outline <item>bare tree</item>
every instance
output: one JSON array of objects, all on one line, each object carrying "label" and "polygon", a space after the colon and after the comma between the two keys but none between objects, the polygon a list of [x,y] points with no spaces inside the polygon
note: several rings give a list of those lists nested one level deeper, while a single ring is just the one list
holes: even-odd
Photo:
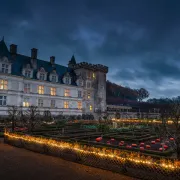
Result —
[{"label": "bare tree", "polygon": [[39,110],[37,106],[29,106],[27,110],[26,109],[25,113],[27,117],[27,121],[28,131],[31,132],[33,131],[35,127],[39,122],[40,118],[40,114]]},{"label": "bare tree", "polygon": [[[175,150],[177,154],[177,158],[180,159],[180,100],[178,99],[173,98],[171,103],[167,106],[160,109],[160,116],[162,123],[162,127],[159,128],[159,132],[160,132],[164,139],[169,139],[169,137],[175,138],[174,139],[174,141],[171,141],[171,147]],[[171,120],[172,122],[172,124],[168,123],[168,120]]]},{"label": "bare tree", "polygon": [[9,118],[9,119],[12,123],[12,131],[13,133],[15,128],[17,117],[18,119],[19,112],[19,108],[16,106],[8,106],[8,110],[7,111]]}]

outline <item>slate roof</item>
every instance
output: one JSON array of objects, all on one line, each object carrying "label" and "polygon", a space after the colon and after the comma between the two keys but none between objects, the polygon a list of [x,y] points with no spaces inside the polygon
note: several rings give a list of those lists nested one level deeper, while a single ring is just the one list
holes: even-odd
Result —
[{"label": "slate roof", "polygon": [[[11,55],[4,41],[4,39],[3,38],[0,42],[0,54],[1,58],[3,56],[9,57],[7,58],[12,62],[12,66],[11,73],[13,75],[19,76],[23,76],[22,73],[22,68],[28,64],[31,64],[31,57],[25,56],[26,55],[17,54],[13,60],[11,56]],[[55,64],[52,66],[50,62],[38,59],[37,60],[37,69],[33,70],[33,78],[31,79],[37,79],[36,75],[38,70],[42,67],[44,68],[47,73],[48,71],[48,75],[55,69],[58,76],[58,83],[59,83],[63,84],[62,79],[65,73],[69,72],[70,76],[72,77],[72,81],[71,85],[76,85],[75,79],[76,81],[76,75],[73,69],[57,64]],[[47,81],[49,81],[49,78],[47,78]]]}]

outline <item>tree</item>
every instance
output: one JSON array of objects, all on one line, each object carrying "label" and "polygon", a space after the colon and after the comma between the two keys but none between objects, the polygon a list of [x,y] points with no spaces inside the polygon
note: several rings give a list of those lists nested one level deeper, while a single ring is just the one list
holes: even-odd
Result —
[{"label": "tree", "polygon": [[[171,143],[171,147],[176,151],[177,157],[180,161],[180,100],[175,98],[174,97],[169,105],[167,105],[161,108],[160,111],[160,117],[162,121],[162,127],[159,127],[159,131],[164,138],[165,139],[171,137],[175,138],[173,139],[175,140]],[[172,122],[172,125],[168,123],[169,118]]]},{"label": "tree", "polygon": [[137,98],[140,103],[143,99],[144,99],[149,97],[149,93],[146,89],[142,88],[136,90],[137,94]]},{"label": "tree", "polygon": [[16,106],[8,106],[8,112],[7,110],[9,118],[9,119],[12,123],[12,132],[14,132],[15,124],[16,126],[16,121],[18,117],[19,113],[19,108]]},{"label": "tree", "polygon": [[37,106],[29,106],[27,110],[26,109],[25,113],[27,117],[27,121],[28,131],[31,132],[34,130],[35,126],[39,123],[40,117],[40,113]]}]

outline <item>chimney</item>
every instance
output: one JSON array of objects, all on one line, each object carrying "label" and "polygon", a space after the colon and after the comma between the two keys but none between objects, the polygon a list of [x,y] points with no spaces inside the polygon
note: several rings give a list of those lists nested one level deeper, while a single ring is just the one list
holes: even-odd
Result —
[{"label": "chimney", "polygon": [[38,49],[34,48],[32,48],[31,51],[31,58],[33,59],[37,59],[37,53]]},{"label": "chimney", "polygon": [[55,62],[55,56],[51,56],[50,58],[50,62],[53,66]]},{"label": "chimney", "polygon": [[16,55],[17,53],[17,45],[13,44],[11,44],[10,47],[10,52],[12,55]]}]

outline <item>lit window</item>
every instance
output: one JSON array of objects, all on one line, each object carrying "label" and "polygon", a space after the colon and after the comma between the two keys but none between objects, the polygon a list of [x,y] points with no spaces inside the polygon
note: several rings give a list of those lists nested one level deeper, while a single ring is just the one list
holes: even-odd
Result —
[{"label": "lit window", "polygon": [[54,96],[56,95],[56,88],[51,87],[50,92],[51,95]]},{"label": "lit window", "polygon": [[82,92],[80,91],[78,91],[78,98],[81,98],[82,96]]},{"label": "lit window", "polygon": [[65,79],[65,84],[70,84],[70,79],[71,78],[67,77]]},{"label": "lit window", "polygon": [[5,96],[0,96],[0,106],[4,106],[8,103],[5,102],[7,101],[7,97]]},{"label": "lit window", "polygon": [[38,107],[43,107],[43,99],[38,99]]},{"label": "lit window", "polygon": [[30,78],[31,76],[31,71],[30,70],[26,70],[25,73],[25,77],[26,77]]},{"label": "lit window", "polygon": [[90,111],[92,111],[92,105],[89,106]]},{"label": "lit window", "polygon": [[90,88],[91,84],[90,82],[87,82],[87,88]]},{"label": "lit window", "polygon": [[8,67],[10,67],[6,64],[2,64],[2,72],[4,73],[8,73]]},{"label": "lit window", "polygon": [[93,75],[93,79],[97,78],[96,77],[94,72],[92,75]]},{"label": "lit window", "polygon": [[69,108],[69,102],[68,101],[64,101],[64,108]]},{"label": "lit window", "polygon": [[38,86],[38,93],[40,94],[44,94],[44,86]]},{"label": "lit window", "polygon": [[24,84],[24,93],[30,93],[30,84]]},{"label": "lit window", "polygon": [[55,108],[55,100],[51,100],[51,108]]},{"label": "lit window", "polygon": [[39,78],[41,80],[45,80],[45,74],[44,73],[40,73]]},{"label": "lit window", "polygon": [[8,84],[7,80],[0,80],[0,89],[3,90],[7,90],[8,86],[7,88]]},{"label": "lit window", "polygon": [[78,109],[82,109],[82,102],[79,101],[77,105],[78,105]]},{"label": "lit window", "polygon": [[23,107],[29,107],[30,106],[29,99],[30,98],[24,98],[23,105]]},{"label": "lit window", "polygon": [[56,82],[56,77],[57,76],[53,75],[51,80],[53,81],[51,82]]},{"label": "lit window", "polygon": [[64,94],[64,96],[68,97],[69,95],[70,97],[70,90],[69,89],[65,89]]},{"label": "lit window", "polygon": [[87,98],[90,99],[91,97],[89,91],[87,94]]}]

